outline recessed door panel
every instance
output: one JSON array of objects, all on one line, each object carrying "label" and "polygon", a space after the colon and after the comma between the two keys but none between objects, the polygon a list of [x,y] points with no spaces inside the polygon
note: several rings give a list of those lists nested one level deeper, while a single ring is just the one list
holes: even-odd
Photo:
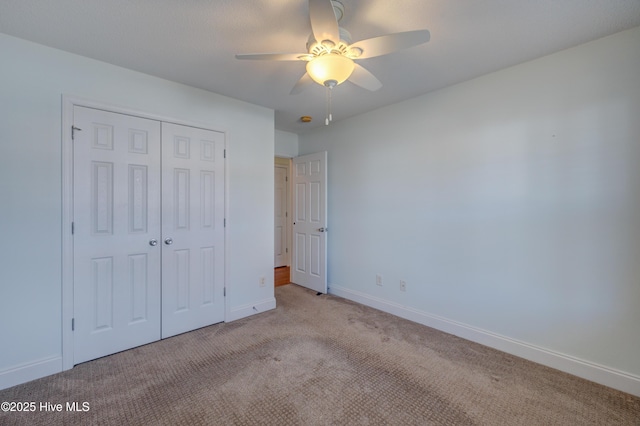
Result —
[{"label": "recessed door panel", "polygon": [[295,188],[295,214],[294,221],[299,223],[307,221],[307,198],[308,186],[306,182],[296,183]]},{"label": "recessed door panel", "polygon": [[93,293],[93,309],[94,313],[93,320],[94,320],[92,333],[98,332],[111,329],[113,325],[113,257],[100,258],[92,259],[93,283],[92,281]]},{"label": "recessed door panel", "polygon": [[93,221],[93,233],[96,235],[110,235],[113,231],[113,163],[107,162],[99,162],[92,162],[93,171],[92,175],[91,214]]},{"label": "recessed door panel", "polygon": [[297,233],[295,237],[295,251],[296,255],[294,272],[295,271],[299,273],[305,274],[307,270],[307,259],[306,252],[307,254],[306,234],[302,233]]},{"label": "recessed door panel", "polygon": [[148,288],[150,284],[148,280],[148,254],[133,254],[128,257],[130,295],[131,305],[130,324],[137,322],[148,320]]},{"label": "recessed door panel", "polygon": [[[175,307],[173,311],[174,313],[178,313],[188,311],[189,307],[190,274],[190,254],[188,249],[174,250],[175,270],[175,276],[173,277],[175,281]],[[164,296],[171,298],[171,293]],[[170,280],[172,277],[164,277]]]},{"label": "recessed door panel", "polygon": [[114,126],[111,124],[106,124],[95,121],[91,121],[89,129],[93,130],[91,135],[92,137],[92,146],[94,149],[113,150],[114,148]]},{"label": "recessed door panel", "polygon": [[211,171],[201,171],[200,176],[200,191],[201,211],[200,215],[201,221],[200,228],[215,228],[215,172]]},{"label": "recessed door panel", "polygon": [[129,153],[148,154],[148,132],[144,130],[136,129],[129,129]]},{"label": "recessed door panel", "polygon": [[145,233],[147,230],[148,192],[148,179],[147,166],[141,165],[129,165],[129,198],[128,202],[129,216],[129,233]]},{"label": "recessed door panel", "polygon": [[309,237],[309,255],[310,261],[309,270],[309,274],[314,277],[320,277],[322,273],[322,262],[321,255],[322,243],[320,235],[314,234]]},{"label": "recessed door panel", "polygon": [[191,141],[189,137],[175,136],[174,139],[174,158],[190,159],[190,153]]},{"label": "recessed door panel", "polygon": [[190,170],[182,168],[174,168],[173,191],[173,207],[175,211],[174,215],[175,221],[174,229],[188,230],[190,218]]},{"label": "recessed door panel", "polygon": [[309,193],[309,219],[311,223],[318,224],[320,223],[322,218],[320,194],[321,186],[319,182],[314,181],[308,183]]},{"label": "recessed door panel", "polygon": [[201,256],[202,278],[203,283],[202,290],[202,305],[207,305],[215,303],[216,291],[216,277],[215,247],[205,247],[201,249]]},{"label": "recessed door panel", "polygon": [[274,251],[276,258],[276,262],[275,267],[281,266],[277,260],[280,257],[284,255],[284,240],[283,236],[284,232],[284,226],[276,226],[274,229]]},{"label": "recessed door panel", "polygon": [[215,162],[216,158],[216,141],[210,140],[206,140],[202,139],[201,142],[201,160],[211,162]]},{"label": "recessed door panel", "polygon": [[322,162],[321,160],[311,160],[313,161],[309,161],[308,166],[309,164],[309,175],[310,177],[314,177],[321,176]]}]

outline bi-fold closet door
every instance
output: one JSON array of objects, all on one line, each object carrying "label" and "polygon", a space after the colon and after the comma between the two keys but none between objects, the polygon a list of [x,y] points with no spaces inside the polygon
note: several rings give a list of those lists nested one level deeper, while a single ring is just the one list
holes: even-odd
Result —
[{"label": "bi-fold closet door", "polygon": [[78,106],[74,106],[73,174],[74,320],[74,364],[97,358],[224,320],[224,133]]}]

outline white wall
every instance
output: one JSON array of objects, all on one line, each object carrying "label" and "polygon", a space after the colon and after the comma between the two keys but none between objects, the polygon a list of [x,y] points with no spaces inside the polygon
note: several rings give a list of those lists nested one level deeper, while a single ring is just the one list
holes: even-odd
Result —
[{"label": "white wall", "polygon": [[[0,51],[3,57],[0,71],[0,231],[0,388],[61,370],[61,262],[62,94],[74,95],[178,120],[200,123],[227,133],[227,255],[227,321],[254,313],[253,305],[262,310],[276,305],[273,295],[273,202],[274,114],[272,110],[38,45],[0,34]],[[260,276],[267,277],[267,286],[259,288]]]},{"label": "white wall", "polygon": [[[329,279],[330,291],[565,370],[640,395],[640,261],[640,27],[335,124],[299,137],[300,155],[326,149],[329,154]],[[375,286],[375,273],[383,274],[384,287]],[[399,280],[407,280],[407,293],[399,291]]]},{"label": "white wall", "polygon": [[292,158],[298,156],[298,135],[294,133],[279,130],[275,130],[275,155],[278,157],[288,158]]}]

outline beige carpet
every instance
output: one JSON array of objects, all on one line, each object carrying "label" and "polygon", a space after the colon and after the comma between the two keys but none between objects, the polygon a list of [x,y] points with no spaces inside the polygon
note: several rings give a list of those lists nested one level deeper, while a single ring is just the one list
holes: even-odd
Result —
[{"label": "beige carpet", "polygon": [[[62,403],[64,412],[0,413],[0,425],[102,424],[109,425],[233,425],[572,425],[640,425],[640,399],[339,298],[315,293],[293,285],[276,288],[278,309],[231,323],[216,325],[80,365],[66,372],[0,391],[0,401]],[[66,412],[66,402],[88,403],[88,412]]]}]

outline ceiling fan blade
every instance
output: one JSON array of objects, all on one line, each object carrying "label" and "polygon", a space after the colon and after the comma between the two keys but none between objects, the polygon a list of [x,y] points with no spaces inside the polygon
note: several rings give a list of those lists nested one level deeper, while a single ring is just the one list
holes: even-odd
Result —
[{"label": "ceiling fan blade", "polygon": [[349,47],[353,48],[362,49],[362,54],[356,59],[364,59],[384,55],[395,51],[400,50],[421,44],[429,41],[431,33],[427,30],[416,30],[414,31],[402,32],[381,36],[360,41],[353,44]]},{"label": "ceiling fan blade", "polygon": [[330,40],[337,44],[340,40],[338,23],[333,6],[330,0],[309,0],[309,8],[310,20],[313,34],[316,41],[321,42],[324,40]]},{"label": "ceiling fan blade", "polygon": [[290,93],[290,95],[298,94],[314,84],[314,82],[311,78],[308,73],[305,73],[296,84],[295,84]]},{"label": "ceiling fan blade", "polygon": [[303,58],[309,54],[305,53],[290,54],[286,53],[264,53],[262,54],[241,54],[235,55],[236,59],[262,60],[287,61],[292,61],[305,60],[301,58]]},{"label": "ceiling fan blade", "polygon": [[348,80],[349,81],[361,87],[370,91],[377,91],[382,87],[382,83],[370,72],[366,69],[360,65],[356,63],[354,70]]}]

